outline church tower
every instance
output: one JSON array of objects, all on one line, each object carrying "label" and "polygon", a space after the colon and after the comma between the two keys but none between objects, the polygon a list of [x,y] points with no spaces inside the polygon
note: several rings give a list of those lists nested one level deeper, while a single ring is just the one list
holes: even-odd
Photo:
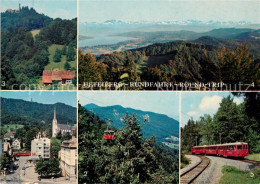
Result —
[{"label": "church tower", "polygon": [[54,117],[52,123],[52,137],[56,137],[56,136],[58,132],[57,133],[58,129],[58,123],[56,117],[56,107],[54,107]]}]

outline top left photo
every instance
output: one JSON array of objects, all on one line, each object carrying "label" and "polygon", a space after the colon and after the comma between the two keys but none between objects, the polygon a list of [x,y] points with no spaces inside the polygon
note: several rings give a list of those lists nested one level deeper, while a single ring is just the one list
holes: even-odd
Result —
[{"label": "top left photo", "polygon": [[77,90],[77,4],[77,0],[65,0],[61,1],[55,0],[45,0],[41,1],[29,0],[2,0],[1,3],[1,84],[1,90]]}]

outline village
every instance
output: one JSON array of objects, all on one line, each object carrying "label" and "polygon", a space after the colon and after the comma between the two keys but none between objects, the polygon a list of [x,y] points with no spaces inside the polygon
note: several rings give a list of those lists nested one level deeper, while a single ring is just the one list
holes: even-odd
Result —
[{"label": "village", "polygon": [[51,137],[47,135],[47,131],[38,132],[36,136],[32,138],[29,151],[25,149],[26,145],[23,141],[16,136],[16,131],[10,131],[4,134],[0,139],[0,160],[2,168],[0,176],[0,183],[31,183],[29,182],[38,183],[77,183],[77,162],[78,158],[77,153],[76,125],[72,126],[65,124],[59,124],[56,115],[56,107],[54,107],[51,133]]}]

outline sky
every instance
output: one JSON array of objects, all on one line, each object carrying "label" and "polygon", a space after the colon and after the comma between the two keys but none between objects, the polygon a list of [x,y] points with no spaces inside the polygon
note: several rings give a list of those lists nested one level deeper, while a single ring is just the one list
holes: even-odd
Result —
[{"label": "sky", "polygon": [[26,91],[1,91],[0,96],[5,98],[20,99],[27,101],[31,101],[31,99],[35,102],[46,104],[54,104],[58,102],[62,103],[75,107],[77,107],[77,94],[74,90],[74,92],[59,92],[55,91],[51,92],[44,91],[40,92]]},{"label": "sky", "polygon": [[144,111],[149,111],[153,112],[167,115],[173,118],[179,122],[179,97],[178,92],[114,92],[116,91],[108,92],[101,92],[95,91],[97,92],[79,92],[79,101],[82,106],[88,104],[93,103],[100,106],[107,106],[118,105]]},{"label": "sky", "polygon": [[33,7],[37,12],[46,14],[47,15],[52,18],[72,19],[77,17],[77,0],[1,0],[1,12],[5,11],[7,9],[18,9],[19,5],[20,2],[22,8],[22,6],[26,6]]},{"label": "sky", "polygon": [[173,21],[196,20],[207,21],[211,20],[218,21],[245,21],[253,23],[260,23],[260,0],[79,0],[79,21],[82,22],[105,22],[103,21],[114,19],[126,21],[138,21],[142,20],[151,21]]},{"label": "sky", "polygon": [[203,114],[208,114],[212,115],[216,113],[219,107],[219,105],[223,97],[227,97],[229,95],[234,98],[233,101],[237,104],[239,104],[243,102],[243,97],[235,97],[229,92],[183,92],[181,95],[181,109],[182,107],[181,114],[181,127],[183,127],[187,123],[189,119],[193,118],[193,120],[199,120],[201,116],[205,115]]}]

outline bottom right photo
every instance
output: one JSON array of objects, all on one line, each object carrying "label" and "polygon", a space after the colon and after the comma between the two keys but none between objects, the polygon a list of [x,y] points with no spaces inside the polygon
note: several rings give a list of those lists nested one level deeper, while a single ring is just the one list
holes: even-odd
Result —
[{"label": "bottom right photo", "polygon": [[233,183],[240,184],[260,184],[260,93],[252,92],[183,92],[181,95],[181,147],[180,184],[192,183],[223,184],[229,184]]}]

